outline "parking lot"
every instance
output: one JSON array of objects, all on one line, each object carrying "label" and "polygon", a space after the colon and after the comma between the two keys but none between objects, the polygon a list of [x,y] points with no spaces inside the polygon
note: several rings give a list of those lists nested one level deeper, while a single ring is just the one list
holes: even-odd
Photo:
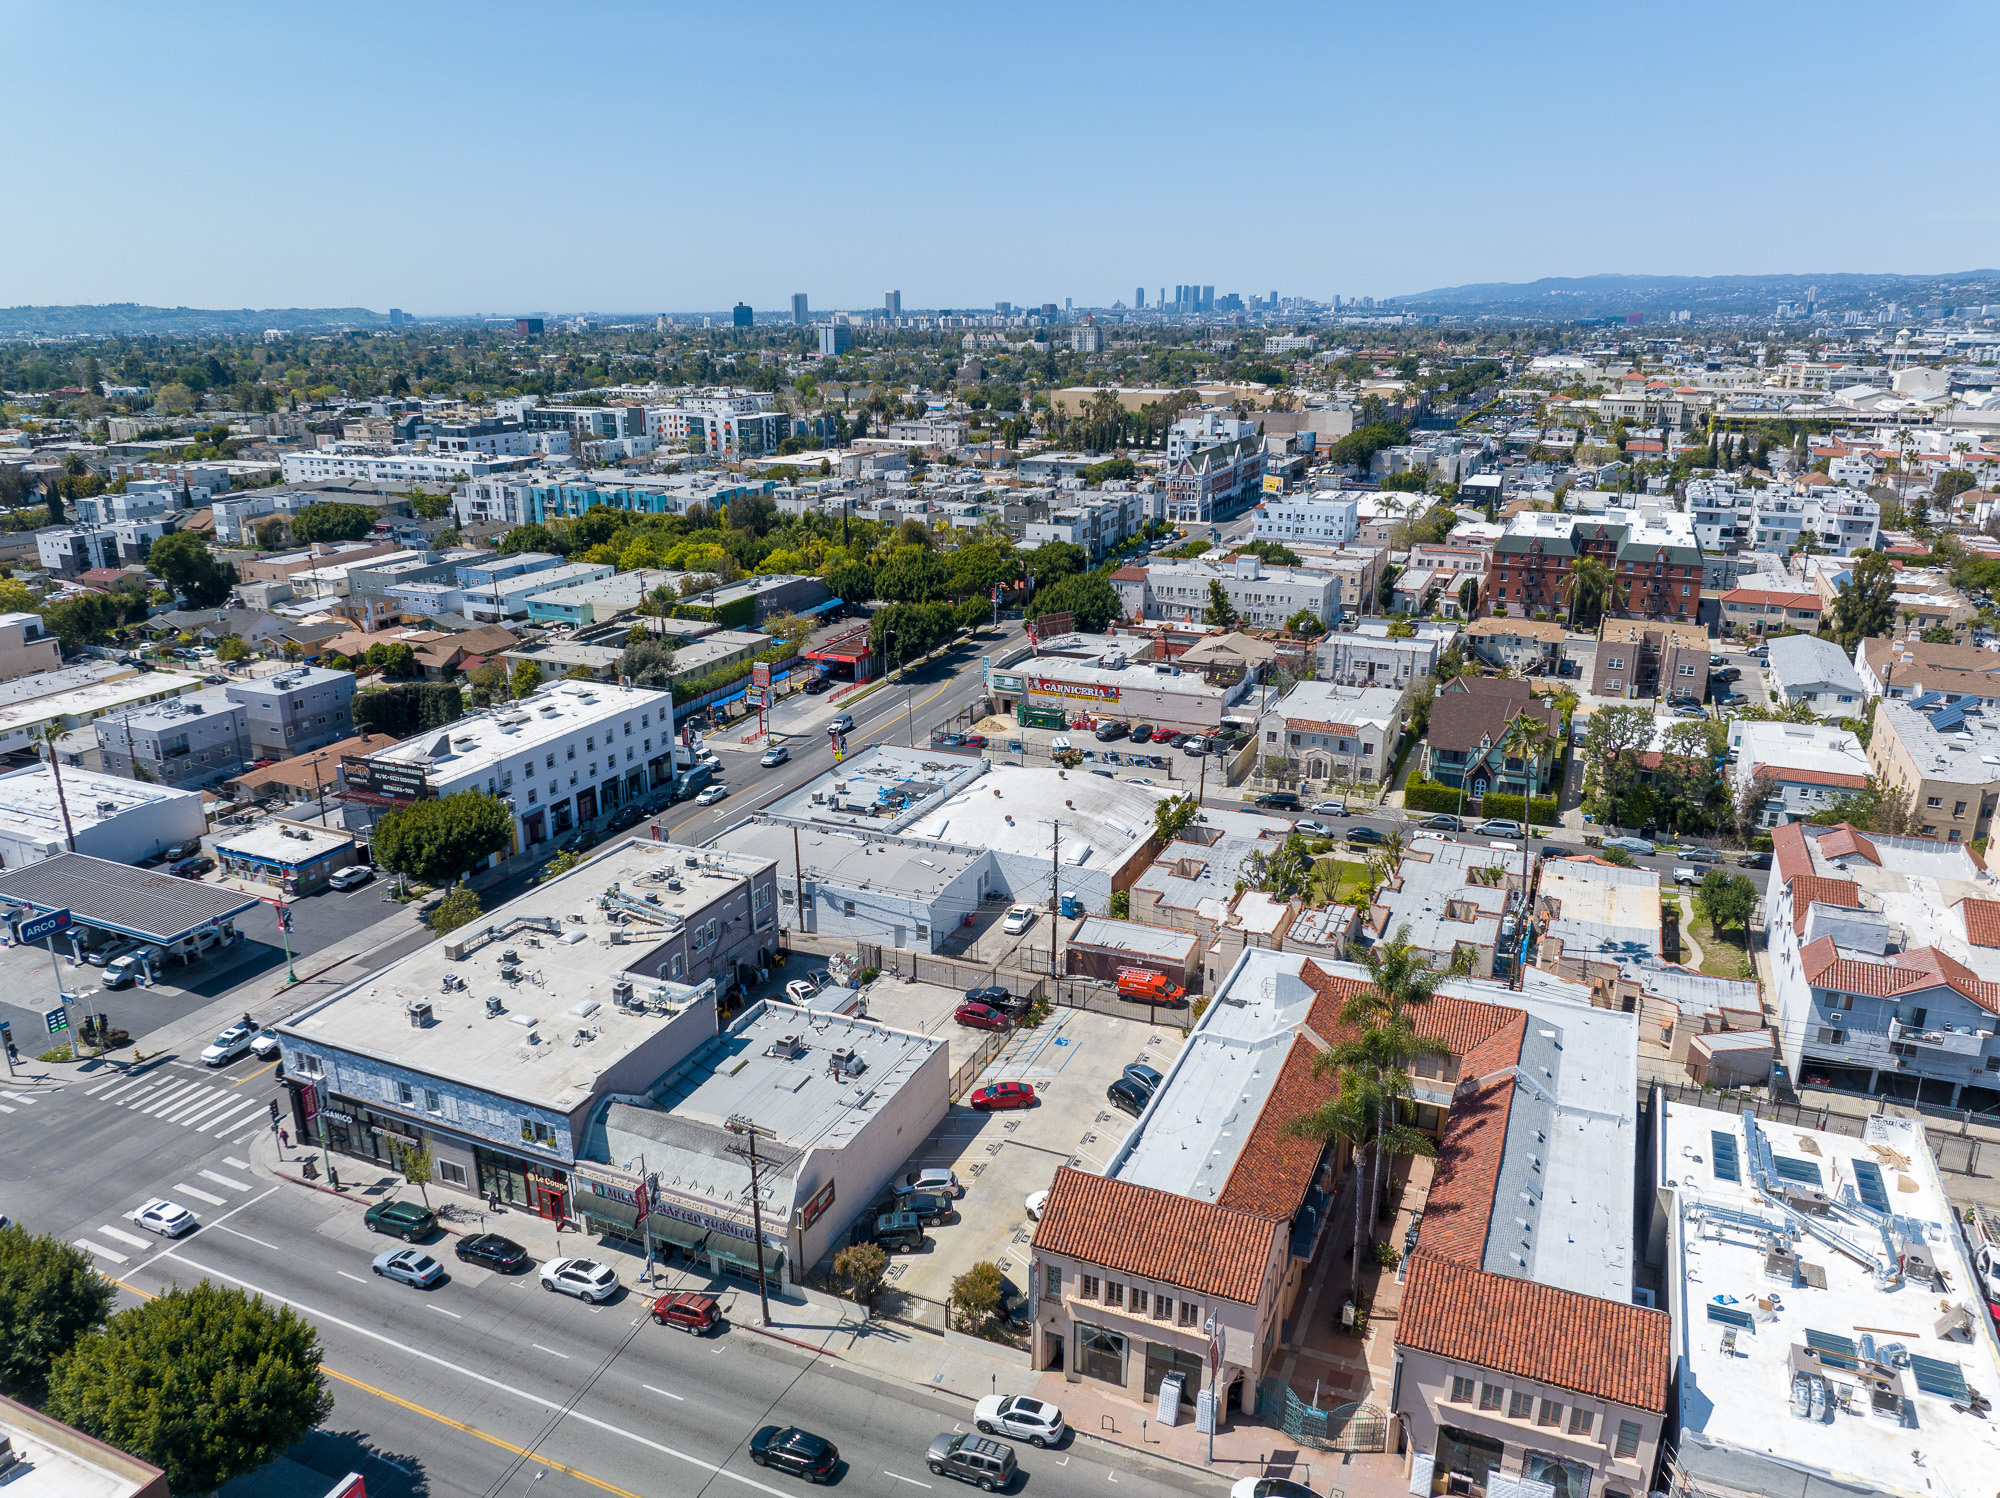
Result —
[{"label": "parking lot", "polygon": [[900,1291],[940,1304],[948,1303],[953,1279],[981,1261],[993,1261],[1018,1290],[1027,1291],[1028,1247],[1033,1225],[1025,1207],[1026,1196],[1049,1187],[1056,1169],[1066,1163],[1088,1171],[1102,1171],[1135,1121],[1106,1100],[1106,1090],[1128,1064],[1141,1061],[1164,1071],[1182,1040],[1178,1029],[1095,1012],[1063,1009],[1037,1028],[1018,1031],[979,1082],[1024,1081],[1036,1087],[1035,1107],[991,1115],[956,1105],[908,1162],[908,1169],[951,1166],[966,1189],[953,1221],[928,1229],[923,1253],[892,1256],[889,1283]]}]

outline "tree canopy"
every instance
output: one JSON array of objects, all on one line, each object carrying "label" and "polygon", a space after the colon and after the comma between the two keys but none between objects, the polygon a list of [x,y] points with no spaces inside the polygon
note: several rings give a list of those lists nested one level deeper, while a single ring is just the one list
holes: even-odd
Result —
[{"label": "tree canopy", "polygon": [[1850,655],[1862,639],[1888,635],[1893,628],[1895,615],[1894,603],[1895,569],[1884,554],[1870,551],[1853,557],[1847,580],[1839,584],[1835,601],[1835,641]]},{"label": "tree canopy", "polygon": [[366,506],[343,503],[314,503],[292,514],[289,524],[292,539],[302,545],[330,541],[363,539],[372,533],[376,518],[375,512]]},{"label": "tree canopy", "polygon": [[84,1335],[103,1323],[115,1298],[114,1288],[98,1275],[89,1255],[53,1237],[31,1235],[18,1224],[0,1228],[0,1394],[31,1404],[40,1404],[46,1394],[52,1365]]},{"label": "tree canopy", "polygon": [[[452,683],[408,682],[379,687],[358,693],[352,701],[352,715],[358,731],[405,738],[424,730],[445,726],[461,717],[464,710],[460,686]],[[521,695],[517,683],[516,696]]]},{"label": "tree canopy", "polygon": [[235,566],[217,562],[204,538],[194,532],[182,530],[169,533],[152,542],[146,557],[147,566],[192,608],[208,608],[221,604],[236,585],[238,578]]},{"label": "tree canopy", "polygon": [[1116,591],[1103,572],[1066,575],[1052,585],[1039,588],[1029,604],[1025,614],[1031,619],[1052,613],[1071,612],[1075,617],[1075,627],[1082,631],[1094,633],[1103,631],[1111,621],[1121,616],[1121,606]]},{"label": "tree canopy", "polygon": [[504,804],[481,791],[469,790],[442,797],[424,798],[382,817],[375,826],[373,847],[377,861],[390,870],[426,884],[443,885],[475,870],[491,855],[511,847],[512,816]]}]

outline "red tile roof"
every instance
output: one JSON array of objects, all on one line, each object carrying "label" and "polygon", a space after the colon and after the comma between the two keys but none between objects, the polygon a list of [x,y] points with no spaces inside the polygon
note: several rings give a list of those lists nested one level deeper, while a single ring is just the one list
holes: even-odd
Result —
[{"label": "red tile roof", "polygon": [[1190,1291],[1254,1306],[1263,1287],[1276,1240],[1288,1230],[1282,1220],[1201,1202],[1164,1190],[1131,1184],[1062,1166],[1056,1172],[1044,1214],[1033,1235],[1033,1247],[1142,1278],[1166,1280]]},{"label": "red tile roof", "polygon": [[1983,980],[1965,966],[1933,947],[1915,948],[1876,962],[1838,956],[1832,937],[1822,937],[1800,949],[1803,973],[1812,987],[1877,997],[1894,997],[1931,988],[1947,987],[1991,1012],[2000,1013],[2000,984]]},{"label": "red tile roof", "polygon": [[1767,775],[1783,784],[1817,785],[1850,789],[1866,789],[1867,778],[1863,775],[1789,768],[1785,766],[1759,762],[1751,767],[1752,777]]},{"label": "red tile roof", "polygon": [[1724,592],[1721,596],[1722,603],[1752,603],[1819,612],[1823,607],[1823,602],[1817,594],[1809,592],[1802,593],[1757,589],[1742,588]]},{"label": "red tile roof", "polygon": [[1851,908],[1861,908],[1858,884],[1854,881],[1807,874],[1794,880],[1789,885],[1793,901],[1794,919],[1798,918],[1812,902]]},{"label": "red tile roof", "polygon": [[1221,1207],[1289,1220],[1297,1211],[1312,1183],[1325,1147],[1319,1140],[1285,1134],[1287,1121],[1307,1113],[1334,1097],[1339,1089],[1334,1078],[1314,1076],[1314,1064],[1322,1051],[1303,1036],[1296,1037],[1268,1098],[1217,1201]]},{"label": "red tile roof", "polygon": [[1968,940],[1974,945],[2000,948],[2000,902],[1968,897],[1961,901]]},{"label": "red tile roof", "polygon": [[[1511,1072],[1482,1086],[1458,1092],[1439,1140],[1436,1173],[1425,1203],[1419,1241],[1420,1249],[1476,1265],[1483,1261],[1505,1143],[1508,1117],[1517,1088]],[[1516,1056],[1526,1016],[1517,1012]],[[1461,1075],[1478,1075],[1470,1065],[1461,1065]]]},{"label": "red tile roof", "polygon": [[1148,576],[1146,568],[1132,566],[1118,568],[1111,576],[1111,582],[1144,582]]},{"label": "red tile roof", "polygon": [[1665,1413],[1672,1363],[1668,1313],[1613,1300],[1583,1295],[1441,1259],[1421,1247],[1411,1260],[1394,1334],[1397,1345],[1547,1383],[1625,1407]]},{"label": "red tile roof", "polygon": [[1818,848],[1822,857],[1829,859],[1859,855],[1879,868],[1882,860],[1874,845],[1849,823],[1841,823],[1834,831],[1818,839]]},{"label": "red tile roof", "polygon": [[1789,823],[1772,829],[1774,861],[1780,884],[1788,885],[1796,878],[1812,875],[1813,866],[1803,824]]}]

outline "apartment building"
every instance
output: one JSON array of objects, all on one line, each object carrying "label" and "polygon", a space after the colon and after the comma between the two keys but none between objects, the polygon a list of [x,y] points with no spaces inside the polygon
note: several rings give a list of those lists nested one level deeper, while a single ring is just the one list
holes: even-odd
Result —
[{"label": "apartment building", "polygon": [[[1302,609],[1324,626],[1337,622],[1340,614],[1340,580],[1331,572],[1305,568],[1267,567],[1257,556],[1239,555],[1227,562],[1156,559],[1146,568],[1139,611],[1146,618],[1199,622],[1210,605],[1210,584],[1219,582],[1242,625],[1278,628]],[[1135,611],[1128,606],[1122,611],[1129,616]],[[1123,597],[1132,585],[1121,587]]]},{"label": "apartment building", "polygon": [[576,562],[515,574],[464,588],[463,609],[465,616],[479,623],[500,623],[510,619],[525,619],[529,612],[529,601],[534,595],[572,585],[612,577],[617,570],[613,564]]},{"label": "apartment building", "polygon": [[1134,492],[1093,492],[1073,505],[1050,507],[1046,521],[1031,520],[1025,525],[1023,539],[1033,545],[1057,540],[1082,547],[1092,562],[1134,537],[1145,524],[1150,496]]},{"label": "apartment building", "polygon": [[1311,541],[1333,546],[1345,546],[1356,541],[1358,498],[1321,491],[1307,496],[1268,498],[1255,512],[1253,535],[1256,540],[1271,540],[1288,545],[1295,541]]},{"label": "apartment building", "polygon": [[1169,427],[1166,437],[1166,455],[1169,465],[1178,464],[1182,459],[1209,448],[1236,443],[1257,437],[1257,422],[1229,416],[1210,410],[1178,420]]},{"label": "apartment building", "polygon": [[1704,580],[1703,555],[1688,514],[1664,510],[1650,499],[1633,510],[1608,509],[1602,519],[1528,510],[1512,518],[1508,531],[1494,543],[1490,595],[1494,608],[1523,616],[1542,611],[1564,618],[1571,606],[1566,581],[1580,558],[1593,557],[1615,573],[1607,612],[1614,616],[1693,623],[1698,616]]},{"label": "apartment building", "polygon": [[1924,839],[1964,844],[1990,834],[1993,814],[2000,801],[2000,721],[1985,717],[1969,718],[1953,709],[1930,715],[1908,702],[1877,698],[1866,755],[1873,774],[1910,800],[1912,835]]},{"label": "apartment building", "polygon": [[1661,697],[1678,697],[1700,702],[1706,698],[1710,644],[1706,629],[1694,624],[1655,623],[1607,617],[1600,626],[1590,688],[1593,695],[1630,700]]},{"label": "apartment building", "polygon": [[1778,633],[1787,628],[1810,634],[1818,630],[1825,611],[1819,595],[1813,592],[1786,591],[1760,587],[1738,587],[1722,593],[1718,599],[1724,632],[1756,637]]},{"label": "apartment building", "polygon": [[1842,797],[1865,791],[1871,767],[1855,735],[1846,729],[1820,724],[1799,724],[1732,719],[1728,723],[1729,745],[1735,760],[1729,775],[1738,801],[1756,785],[1765,787],[1757,825],[1772,827],[1824,812]]},{"label": "apartment building", "polygon": [[1476,656],[1490,664],[1518,671],[1554,674],[1563,658],[1567,632],[1559,622],[1509,618],[1485,618],[1472,621],[1465,629],[1467,646]]},{"label": "apartment building", "polygon": [[1898,637],[1870,637],[1858,643],[1853,663],[1865,691],[1872,697],[1882,696],[1923,706],[1927,713],[1965,701],[1984,710],[2000,710],[2000,654],[1982,647],[1930,643]]},{"label": "apartment building", "polygon": [[368,484],[421,484],[434,489],[523,468],[535,460],[533,456],[471,453],[379,453],[328,448],[284,453],[280,459],[282,478],[288,484],[322,483],[339,480],[353,480]]},{"label": "apartment building", "polygon": [[1326,634],[1313,645],[1318,677],[1323,681],[1346,686],[1392,686],[1401,690],[1419,677],[1433,672],[1445,641],[1435,634],[1420,633],[1412,638],[1391,638],[1384,632],[1340,632]]},{"label": "apartment building", "polygon": [[1391,772],[1394,746],[1402,725],[1404,683],[1367,687],[1315,681],[1298,683],[1263,715],[1258,727],[1261,769],[1271,774],[1270,760],[1283,759],[1287,778],[1321,782],[1336,779],[1352,782],[1379,782]]},{"label": "apartment building", "polygon": [[72,577],[91,570],[143,566],[150,544],[178,526],[178,515],[147,520],[114,520],[102,524],[52,527],[35,532],[37,559],[44,570]]},{"label": "apartment building", "polygon": [[24,612],[0,613],[0,683],[55,669],[61,666],[61,649],[57,637],[49,633],[40,615]]},{"label": "apartment building", "polygon": [[1769,642],[1767,663],[1773,698],[1783,703],[1804,703],[1817,715],[1840,717],[1859,716],[1868,697],[1856,670],[1839,646],[1811,634],[1774,637]]},{"label": "apartment building", "polygon": [[1162,474],[1164,486],[1164,518],[1176,524],[1207,524],[1226,517],[1261,495],[1265,460],[1259,440],[1253,435],[1215,445],[1197,448],[1169,461]]},{"label": "apartment building", "polygon": [[352,704],[356,684],[353,672],[305,665],[266,677],[231,682],[222,689],[229,700],[245,708],[251,759],[282,760],[353,736]]},{"label": "apartment building", "polygon": [[698,508],[711,513],[723,509],[736,497],[771,493],[776,481],[739,477],[710,471],[639,477],[613,470],[598,472],[536,468],[519,474],[473,480],[454,493],[453,512],[460,526],[541,524],[556,518],[576,518],[601,505],[640,514],[685,515]]},{"label": "apartment building", "polygon": [[785,413],[768,409],[770,397],[761,393],[704,393],[669,405],[644,410],[645,431],[662,446],[677,451],[694,451],[713,456],[754,456],[772,452],[791,432],[791,420]]},{"label": "apartment building", "polygon": [[212,688],[100,717],[92,724],[101,764],[108,773],[135,780],[142,779],[183,791],[213,788],[243,772],[256,756],[251,749],[248,708],[231,699],[228,688]]}]

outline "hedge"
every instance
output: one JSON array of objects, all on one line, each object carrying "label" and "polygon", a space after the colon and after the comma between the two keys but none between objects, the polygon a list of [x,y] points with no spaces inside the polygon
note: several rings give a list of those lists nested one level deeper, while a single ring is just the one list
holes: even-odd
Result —
[{"label": "hedge", "polygon": [[1404,801],[1406,809],[1435,813],[1456,814],[1461,808],[1460,793],[1458,789],[1433,781],[1411,779],[1405,786]]},{"label": "hedge", "polygon": [[[1480,801],[1480,814],[1484,817],[1526,822],[1524,797],[1510,793],[1488,792]],[[1547,797],[1535,798],[1533,822],[1542,825],[1555,825],[1558,819],[1555,802]]]}]

